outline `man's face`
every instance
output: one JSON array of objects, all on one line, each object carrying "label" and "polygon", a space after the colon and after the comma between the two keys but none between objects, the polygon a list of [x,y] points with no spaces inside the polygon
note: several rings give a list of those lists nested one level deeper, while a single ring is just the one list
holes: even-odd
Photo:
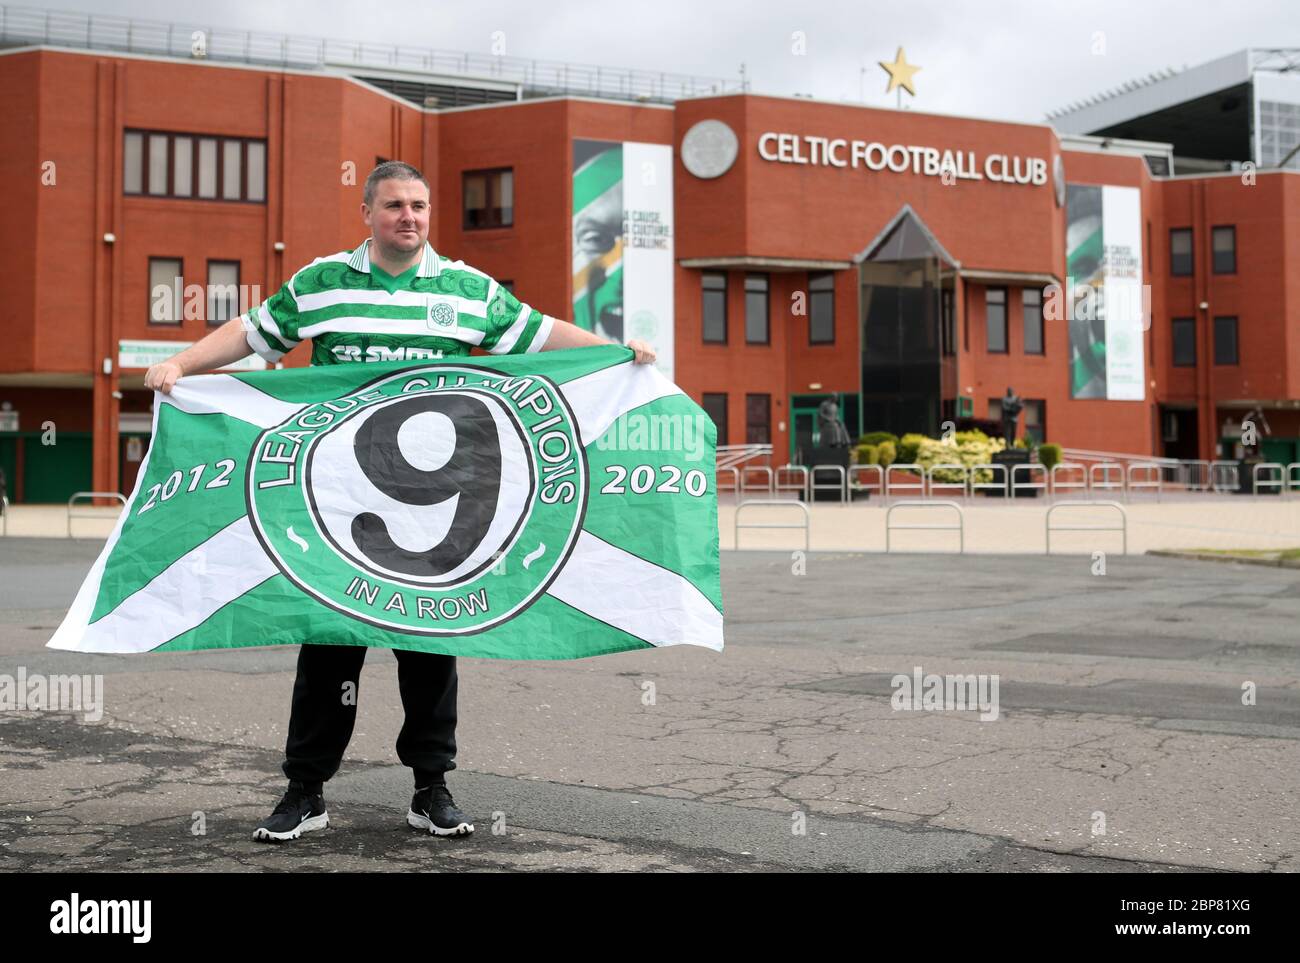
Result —
[{"label": "man's face", "polygon": [[373,208],[362,203],[362,211],[365,222],[382,251],[398,255],[410,254],[423,248],[428,236],[430,212],[429,191],[421,181],[391,178],[379,182],[376,186]]}]

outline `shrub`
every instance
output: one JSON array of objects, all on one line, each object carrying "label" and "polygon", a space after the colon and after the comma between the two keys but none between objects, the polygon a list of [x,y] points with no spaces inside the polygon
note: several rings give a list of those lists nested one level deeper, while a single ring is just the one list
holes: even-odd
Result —
[{"label": "shrub", "polygon": [[876,463],[887,469],[892,464],[897,460],[896,446],[891,442],[887,440],[881,442],[876,448]]},{"label": "shrub", "polygon": [[863,434],[858,441],[859,445],[867,445],[876,446],[885,441],[888,441],[896,445],[898,441],[898,437],[890,432],[882,431],[874,431]]},{"label": "shrub", "polygon": [[926,440],[926,436],[916,433],[907,433],[902,436],[896,447],[896,459],[898,463],[906,464],[916,462],[921,443]]},{"label": "shrub", "polygon": [[866,444],[860,444],[854,450],[854,463],[861,465],[866,465],[877,464],[878,453],[876,445]]},{"label": "shrub", "polygon": [[1061,445],[1053,443],[1044,443],[1038,447],[1038,456],[1039,460],[1049,471],[1057,464],[1061,462],[1063,455]]},{"label": "shrub", "polygon": [[[991,439],[981,431],[955,433],[949,443],[924,437],[918,447],[916,462],[927,470],[938,464],[960,464],[969,469],[978,464],[987,464],[991,462],[993,453],[1003,448],[1002,439]],[[938,482],[961,482],[963,473],[956,469],[940,469],[931,476]],[[985,469],[974,474],[973,482],[987,482],[992,480],[992,470]]]}]

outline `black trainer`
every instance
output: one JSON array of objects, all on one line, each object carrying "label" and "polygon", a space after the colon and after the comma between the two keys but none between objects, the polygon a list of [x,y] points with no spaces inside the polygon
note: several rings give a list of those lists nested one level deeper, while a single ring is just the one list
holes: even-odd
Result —
[{"label": "black trainer", "polygon": [[437,783],[415,791],[407,817],[408,825],[441,836],[459,836],[473,833],[474,827],[465,814],[456,808],[454,801],[445,784]]},{"label": "black trainer", "polygon": [[253,834],[253,840],[264,842],[280,842],[297,839],[304,833],[328,827],[329,821],[322,793],[308,793],[301,782],[291,780],[288,790],[270,816],[259,824]]}]

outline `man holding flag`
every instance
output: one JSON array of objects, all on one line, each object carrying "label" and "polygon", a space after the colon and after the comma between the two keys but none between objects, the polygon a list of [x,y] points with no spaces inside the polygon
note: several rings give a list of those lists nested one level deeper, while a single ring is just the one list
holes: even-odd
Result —
[{"label": "man holding flag", "polygon": [[[312,339],[312,365],[373,361],[423,360],[468,355],[475,344],[494,354],[515,354],[610,343],[570,323],[544,314],[520,302],[494,279],[468,265],[438,255],[427,241],[431,205],[428,183],[416,168],[398,161],[376,166],[365,182],[361,213],[372,234],[358,248],[318,259],[298,272],[272,297],[146,373],[145,386],[169,394],[178,378],[225,367],[255,352],[269,362],[277,361],[303,340]],[[290,840],[328,825],[322,785],[336,773],[353,730],[360,673],[367,647],[320,642],[301,645],[283,768],[290,784],[279,804],[254,832],[254,839],[269,842]],[[394,648],[405,718],[396,746],[400,761],[414,771],[416,790],[407,816],[408,824],[441,836],[472,834],[473,823],[456,807],[445,781],[445,773],[454,768],[457,683],[455,656]],[[653,364],[656,355],[648,344],[629,341],[636,364]]]}]

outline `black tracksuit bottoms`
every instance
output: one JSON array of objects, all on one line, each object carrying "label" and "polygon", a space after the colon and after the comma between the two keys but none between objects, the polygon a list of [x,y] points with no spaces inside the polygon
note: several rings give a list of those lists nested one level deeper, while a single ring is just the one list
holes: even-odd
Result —
[{"label": "black tracksuit bottoms", "polygon": [[[287,777],[313,787],[330,779],[337,772],[353,731],[359,697],[359,680],[367,646],[307,644],[300,647],[283,771]],[[405,718],[395,746],[401,763],[413,769],[417,788],[443,781],[445,772],[454,769],[457,687],[455,656],[396,649],[399,687]]]}]

